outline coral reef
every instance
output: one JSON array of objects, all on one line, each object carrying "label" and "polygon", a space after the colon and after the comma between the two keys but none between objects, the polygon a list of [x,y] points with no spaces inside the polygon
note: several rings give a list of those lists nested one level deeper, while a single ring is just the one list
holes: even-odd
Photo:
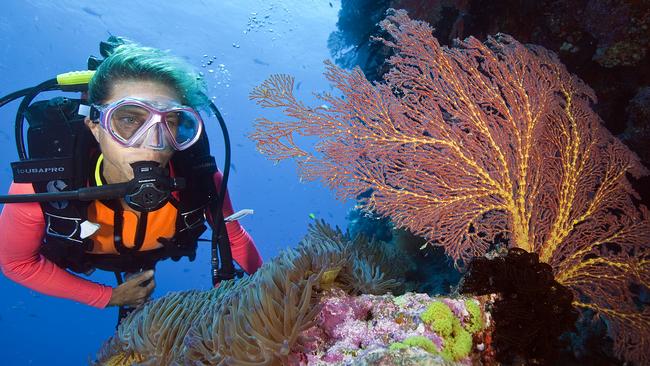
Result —
[{"label": "coral reef", "polygon": [[[563,66],[555,54],[539,46],[524,45],[503,33],[483,43],[472,37],[459,41],[453,49],[441,46],[426,23],[411,20],[404,12],[396,11],[380,24],[392,39],[382,41],[396,52],[388,61],[392,67],[382,83],[370,83],[358,69],[348,72],[329,64],[326,76],[344,96],[321,95],[327,105],[311,108],[294,99],[292,77],[275,74],[250,94],[261,106],[282,108],[294,120],[278,122],[260,118],[252,135],[260,151],[274,160],[296,158],[303,180],[319,179],[343,198],[354,198],[370,191],[359,203],[366,210],[390,217],[397,227],[404,227],[435,245],[442,245],[450,256],[462,263],[484,254],[500,237],[510,245],[539,254],[539,260],[550,265],[556,280],[574,293],[573,306],[595,310],[607,319],[611,336],[615,341],[614,351],[632,362],[648,362],[650,308],[639,308],[637,286],[646,290],[650,281],[650,222],[647,208],[635,201],[639,198],[627,177],[647,175],[637,156],[605,129],[590,105],[596,100],[592,90]],[[315,152],[299,147],[293,136],[318,136]]]},{"label": "coral reef", "polygon": [[[471,298],[433,298],[425,294],[409,293],[396,297],[392,295],[364,295],[352,297],[339,290],[330,292],[321,298],[321,310],[313,327],[305,331],[304,335],[313,339],[310,346],[301,352],[293,355],[295,364],[323,365],[378,364],[404,364],[405,360],[409,360],[409,364],[451,364],[468,365],[481,358],[479,349],[485,335],[486,319],[477,301]],[[417,348],[426,352],[413,353],[406,350]]]},{"label": "coral reef", "polygon": [[[362,237],[351,238],[319,221],[310,227],[309,233],[296,248],[283,251],[276,259],[266,263],[254,275],[238,280],[224,281],[219,287],[208,291],[188,291],[173,293],[152,301],[137,309],[122,321],[114,335],[102,347],[97,356],[96,364],[118,366],[137,364],[142,365],[276,365],[299,364],[318,349],[333,356],[328,362],[333,364],[346,347],[354,345],[358,352],[362,343],[367,352],[359,356],[359,362],[369,362],[367,358],[380,359],[387,357],[414,360],[432,359],[413,350],[379,355],[378,349],[370,350],[367,346],[380,343],[388,347],[388,342],[402,341],[410,335],[427,335],[440,344],[444,339],[426,330],[424,324],[418,328],[417,313],[431,301],[427,295],[411,294],[396,298],[388,294],[400,290],[403,275],[396,259],[382,253],[375,245]],[[465,312],[465,303],[472,300],[443,300],[454,304],[454,320],[460,328],[480,332],[476,325],[476,312]],[[467,342],[463,341],[452,354],[455,359],[468,357]],[[369,321],[377,322],[372,330],[366,325]],[[401,333],[404,337],[393,338]],[[350,347],[348,355],[354,353]]]},{"label": "coral reef", "polygon": [[630,148],[638,153],[642,161],[646,162],[650,162],[650,144],[647,143],[650,141],[650,87],[644,87],[639,89],[628,105],[626,112],[627,116],[627,125],[625,131],[619,136]]}]

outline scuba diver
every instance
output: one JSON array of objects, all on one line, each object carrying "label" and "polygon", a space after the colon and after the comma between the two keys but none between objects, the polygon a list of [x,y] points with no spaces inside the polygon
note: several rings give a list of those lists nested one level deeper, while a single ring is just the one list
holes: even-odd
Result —
[{"label": "scuba diver", "polygon": [[[155,288],[154,271],[156,262],[170,258],[178,261],[183,255],[194,261],[198,241],[212,242],[212,277],[214,287],[222,280],[253,273],[261,266],[262,260],[253,240],[236,219],[252,211],[244,210],[235,214],[226,187],[229,163],[229,142],[224,122],[219,112],[206,95],[206,82],[185,62],[164,51],[139,45],[123,38],[112,36],[99,46],[103,59],[89,57],[89,71],[76,72],[12,94],[0,100],[0,106],[24,96],[18,112],[16,127],[16,140],[21,161],[12,163],[14,178],[7,195],[0,197],[5,204],[0,217],[0,268],[6,277],[40,293],[73,300],[95,307],[120,306],[118,322],[135,307],[147,301]],[[215,159],[211,155],[200,109],[213,112],[220,121],[226,145],[226,162],[223,174],[217,169]],[[72,273],[90,274],[95,268],[114,272],[118,283],[116,287],[99,284]],[[37,94],[47,90],[82,92],[81,99],[59,97],[30,104]],[[28,156],[25,150],[23,118],[28,120]],[[207,224],[212,228],[212,239],[200,239]],[[233,259],[242,269],[234,269]]]}]

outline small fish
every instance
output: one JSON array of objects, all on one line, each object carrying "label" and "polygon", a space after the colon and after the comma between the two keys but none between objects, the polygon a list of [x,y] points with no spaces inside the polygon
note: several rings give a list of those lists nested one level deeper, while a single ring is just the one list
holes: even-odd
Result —
[{"label": "small fish", "polygon": [[233,172],[237,172],[236,166],[232,163],[231,162],[230,167],[233,171]]},{"label": "small fish", "polygon": [[265,66],[270,66],[270,64],[259,59],[255,58],[253,59],[254,63]]},{"label": "small fish", "polygon": [[329,6],[333,8],[333,4],[330,2],[329,1]]},{"label": "small fish", "polygon": [[310,213],[309,216],[310,218],[314,220],[316,219],[316,215],[314,213]]},{"label": "small fish", "polygon": [[101,14],[89,7],[82,7],[82,10],[86,13],[90,15],[95,16],[99,18],[103,17],[102,16],[102,14]]},{"label": "small fish", "polygon": [[301,83],[303,82],[299,81],[296,86],[296,90],[300,90]]}]

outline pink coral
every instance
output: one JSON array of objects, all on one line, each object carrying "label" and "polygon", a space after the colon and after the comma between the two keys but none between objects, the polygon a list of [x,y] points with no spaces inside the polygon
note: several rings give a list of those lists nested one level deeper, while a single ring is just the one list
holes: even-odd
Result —
[{"label": "pink coral", "polygon": [[[395,360],[399,358],[398,354],[384,355],[391,352],[388,346],[411,337],[422,336],[432,341],[438,351],[443,349],[443,337],[434,332],[421,321],[420,315],[434,299],[425,294],[408,293],[398,297],[387,295],[378,296],[372,295],[350,296],[339,290],[332,290],[321,299],[321,308],[316,325],[304,332],[301,336],[317,338],[301,351],[296,351],[291,355],[292,365],[312,365],[339,364],[368,357],[375,357]],[[450,304],[461,321],[467,316],[463,300],[443,298],[443,302]],[[404,356],[408,355],[413,356],[412,352],[406,352]]]}]

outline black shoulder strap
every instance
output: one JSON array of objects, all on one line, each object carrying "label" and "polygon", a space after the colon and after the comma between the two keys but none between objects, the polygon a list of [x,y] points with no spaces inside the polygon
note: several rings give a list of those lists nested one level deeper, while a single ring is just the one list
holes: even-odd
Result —
[{"label": "black shoulder strap", "polygon": [[[60,97],[48,100],[35,102],[24,112],[29,125],[27,133],[29,159],[21,163],[27,164],[34,161],[51,161],[55,168],[52,174],[34,174],[22,177],[31,183],[36,193],[66,191],[76,190],[86,185],[92,152],[98,150],[96,141],[84,124],[84,117],[77,113],[81,100]],[[40,202],[46,226],[45,243],[41,247],[41,253],[61,267],[71,269],[77,272],[86,272],[92,268],[83,259],[84,251],[90,249],[91,241],[82,237],[82,225],[86,219],[88,202],[79,201]]]},{"label": "black shoulder strap", "polygon": [[[84,124],[84,117],[76,113],[82,100],[58,97],[50,100],[33,103],[27,110],[25,114],[29,124],[28,135],[29,161],[36,160],[51,159],[57,161],[65,162],[65,166],[59,170],[56,176],[36,177],[32,181],[36,193],[76,190],[86,185],[92,151],[97,150],[97,143]],[[62,237],[81,242],[80,233],[80,225],[85,219],[86,209],[88,204],[80,201],[58,201],[41,203],[47,226],[47,234],[57,237]],[[68,220],[55,220],[61,223],[61,227],[54,227],[51,223],[51,218],[68,218]]]},{"label": "black shoulder strap", "polygon": [[[208,139],[204,130],[198,141],[188,149],[175,153],[172,158],[171,165],[174,172],[175,176],[185,178],[186,185],[185,189],[179,191],[180,199],[180,216],[187,215],[197,216],[196,212],[203,216],[206,206],[216,193],[216,189],[214,188],[213,177],[217,169],[215,158],[210,155],[210,151]],[[184,227],[191,226],[194,220],[187,220],[191,217],[180,217],[181,222],[179,222],[178,231],[183,231]]]},{"label": "black shoulder strap", "polygon": [[205,205],[217,193],[213,181],[213,176],[217,171],[217,167],[215,159],[210,153],[209,141],[204,130],[198,141],[188,149],[175,153],[172,159],[172,167],[176,176],[180,176],[186,178],[186,188],[179,192],[186,195],[191,202],[189,206]]}]

